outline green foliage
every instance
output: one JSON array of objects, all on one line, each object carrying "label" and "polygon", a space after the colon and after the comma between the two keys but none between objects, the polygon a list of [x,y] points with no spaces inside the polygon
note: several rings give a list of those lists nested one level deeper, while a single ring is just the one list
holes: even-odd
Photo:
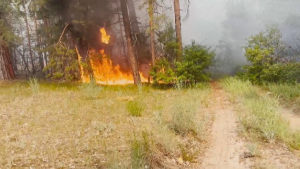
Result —
[{"label": "green foliage", "polygon": [[209,80],[209,74],[205,71],[213,64],[213,60],[216,54],[208,47],[198,44],[193,40],[192,43],[184,48],[183,51],[182,61],[176,62],[174,67],[165,57],[157,61],[155,66],[152,69],[150,73],[153,78],[155,84],[161,83],[166,84],[179,84],[180,86],[188,84],[193,84],[197,82],[205,82]]},{"label": "green foliage", "polygon": [[161,82],[166,84],[170,84],[174,83],[175,79],[175,73],[172,68],[169,62],[164,58],[158,60],[155,65],[150,72],[150,74],[153,78],[153,83],[156,84],[161,83]]},{"label": "green foliage", "polygon": [[213,61],[214,56],[215,58],[215,53],[208,47],[198,44],[194,41],[192,41],[192,43],[184,48],[183,53],[183,57],[181,62],[177,62],[176,66],[177,76],[179,81],[184,81],[192,83],[193,82],[200,82],[207,81],[210,79],[208,73],[205,71],[212,65]]},{"label": "green foliage", "polygon": [[142,101],[138,100],[132,100],[134,101],[129,101],[127,104],[127,111],[131,114],[129,115],[135,116],[137,117],[142,116],[142,112],[144,111],[145,107],[144,103]]},{"label": "green foliage", "polygon": [[272,82],[286,82],[293,83],[299,81],[299,76],[300,70],[299,66],[300,64],[296,62],[287,62],[283,59],[286,57],[285,54],[286,45],[280,40],[282,36],[279,30],[275,28],[269,28],[266,32],[262,32],[255,36],[251,36],[248,40],[248,44],[246,48],[246,56],[247,60],[251,62],[251,65],[245,67],[247,73],[243,76],[248,79],[254,83],[261,83],[265,81]]},{"label": "green foliage", "polygon": [[79,64],[77,59],[76,58],[75,51],[72,49],[68,49],[60,45],[56,45],[47,49],[47,52],[49,52],[49,60],[50,58],[49,64],[45,67],[43,71],[45,72],[49,72],[47,76],[45,77],[50,78],[53,80],[62,80],[73,81],[79,79]]},{"label": "green foliage", "polygon": [[158,38],[158,42],[163,45],[162,46],[161,53],[165,54],[162,56],[168,60],[168,61],[172,63],[174,62],[178,51],[177,52],[178,47],[178,43],[176,41],[175,31],[171,23],[169,23],[163,31],[159,31],[157,34]]},{"label": "green foliage", "polygon": [[288,63],[284,64],[276,64],[272,65],[267,68],[262,70],[261,75],[261,80],[264,81],[272,82],[291,83],[295,83],[299,82],[300,78],[300,63]]}]

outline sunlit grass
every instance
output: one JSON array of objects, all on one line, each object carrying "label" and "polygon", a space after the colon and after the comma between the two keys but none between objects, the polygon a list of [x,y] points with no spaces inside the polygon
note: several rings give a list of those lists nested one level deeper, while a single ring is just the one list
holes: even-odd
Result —
[{"label": "sunlit grass", "polygon": [[[205,134],[201,132],[205,127],[204,113],[200,110],[208,106],[209,87],[204,85],[201,89],[163,90],[157,90],[147,86],[139,88],[132,85],[126,86],[100,86],[93,84],[59,84],[36,81],[37,82],[20,81],[18,82],[0,82],[0,93],[0,166],[7,168],[52,168],[122,168],[132,165],[132,156],[134,136],[136,134],[136,141],[143,141],[142,132],[146,131],[152,136],[147,139],[153,141],[154,158],[159,157],[158,160],[176,159],[182,156],[182,145],[188,145],[189,136],[183,137],[169,128],[170,124],[174,123],[173,115],[177,113],[175,103],[191,113],[196,126],[201,126],[194,129],[203,140]],[[133,101],[142,102],[143,107],[142,116],[135,118],[128,113],[128,105]],[[189,101],[192,103],[183,103]]]},{"label": "sunlit grass", "polygon": [[238,113],[240,121],[243,127],[244,132],[252,137],[255,137],[264,141],[268,141],[269,143],[273,143],[277,141],[282,141],[286,143],[291,147],[296,149],[300,149],[299,141],[300,143],[299,133],[295,133],[290,130],[288,121],[282,118],[281,114],[278,110],[279,102],[275,97],[271,97],[266,94],[262,94],[259,89],[259,88],[253,85],[248,81],[243,81],[236,78],[227,78],[222,81],[222,85],[228,92],[232,93],[233,101],[239,101],[242,106],[239,113]]}]

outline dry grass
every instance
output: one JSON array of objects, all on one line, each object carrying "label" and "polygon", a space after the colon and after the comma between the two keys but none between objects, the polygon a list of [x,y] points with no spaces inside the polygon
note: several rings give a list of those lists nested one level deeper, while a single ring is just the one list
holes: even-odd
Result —
[{"label": "dry grass", "polygon": [[300,114],[300,85],[298,84],[265,84],[265,88],[275,95],[275,97],[281,98],[280,99],[281,103],[282,103],[287,106],[292,108],[296,114]]},{"label": "dry grass", "polygon": [[253,85],[249,82],[240,80],[236,78],[227,78],[222,81],[223,87],[228,91],[232,93],[232,101],[238,100],[242,105],[241,113],[238,113],[240,121],[243,127],[243,131],[245,135],[247,135],[253,139],[257,139],[269,142],[270,143],[274,143],[277,141],[281,141],[287,144],[292,148],[296,149],[300,149],[300,132],[293,132],[289,127],[288,121],[283,118],[278,110],[279,102],[276,98],[261,94],[259,88]]},{"label": "dry grass", "polygon": [[[201,109],[208,105],[207,100],[209,96],[209,87],[203,87],[199,89],[173,90],[156,90],[146,86],[140,89],[133,86],[98,86],[93,84],[87,85],[41,83],[33,81],[29,82],[0,82],[0,165],[4,168],[80,168],[133,168],[133,150],[136,145],[142,146],[149,145],[148,152],[143,158],[154,161],[158,165],[157,159],[165,162],[160,164],[167,168],[179,165],[176,160],[182,156],[182,152],[186,154],[201,151],[201,143],[198,139],[204,139],[205,119]],[[173,123],[173,117],[177,112],[173,105],[181,103],[182,108],[191,112],[192,116],[187,119],[193,118],[194,126],[182,126],[197,131],[196,136],[184,135],[179,135],[168,127]],[[143,98],[144,107],[142,116],[137,118],[131,116],[127,111],[128,102]],[[143,131],[147,131],[149,137],[143,137]],[[194,103],[189,104],[182,102],[187,100]],[[190,153],[187,148],[195,150]],[[193,161],[197,162],[195,156]],[[187,149],[182,150],[182,146]]]}]

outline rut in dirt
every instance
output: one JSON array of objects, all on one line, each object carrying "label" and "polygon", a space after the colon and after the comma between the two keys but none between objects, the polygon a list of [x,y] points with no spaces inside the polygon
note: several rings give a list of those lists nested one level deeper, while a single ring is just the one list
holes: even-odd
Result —
[{"label": "rut in dirt", "polygon": [[217,83],[211,83],[214,95],[212,103],[212,108],[211,112],[215,112],[215,119],[212,125],[211,131],[210,144],[208,149],[205,154],[204,159],[202,164],[202,168],[211,169],[220,169],[218,168],[227,169],[237,169],[250,168],[251,165],[249,160],[242,158],[243,155],[247,150],[242,139],[238,137],[237,128],[237,118],[234,111],[234,106],[227,98],[224,90],[218,87]]}]

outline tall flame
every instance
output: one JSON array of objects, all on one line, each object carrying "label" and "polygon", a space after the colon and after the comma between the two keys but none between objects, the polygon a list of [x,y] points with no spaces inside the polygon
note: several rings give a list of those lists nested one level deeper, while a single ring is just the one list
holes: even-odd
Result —
[{"label": "tall flame", "polygon": [[102,39],[102,43],[108,44],[110,39],[110,38],[109,34],[108,36],[105,29],[103,28],[100,29],[100,30],[102,37],[101,41]]},{"label": "tall flame", "polygon": [[[105,53],[104,49],[103,49],[98,52],[94,50],[90,50],[89,52],[90,62],[92,68],[95,81],[99,84],[114,85],[118,85],[133,84],[134,82],[133,76],[131,72],[126,72],[122,71],[119,65],[114,66],[111,60],[112,59],[109,59]],[[76,47],[76,51],[78,55],[78,59],[80,64],[81,75],[81,79],[83,83],[89,83],[90,81],[89,75],[87,75],[88,71],[84,71],[84,67],[82,65],[82,59]],[[100,30],[102,37],[101,39],[102,43],[109,44],[110,37],[111,36],[107,35],[105,28],[101,28]],[[147,82],[148,80],[149,79],[145,78],[141,72],[141,78],[142,82]]]}]

